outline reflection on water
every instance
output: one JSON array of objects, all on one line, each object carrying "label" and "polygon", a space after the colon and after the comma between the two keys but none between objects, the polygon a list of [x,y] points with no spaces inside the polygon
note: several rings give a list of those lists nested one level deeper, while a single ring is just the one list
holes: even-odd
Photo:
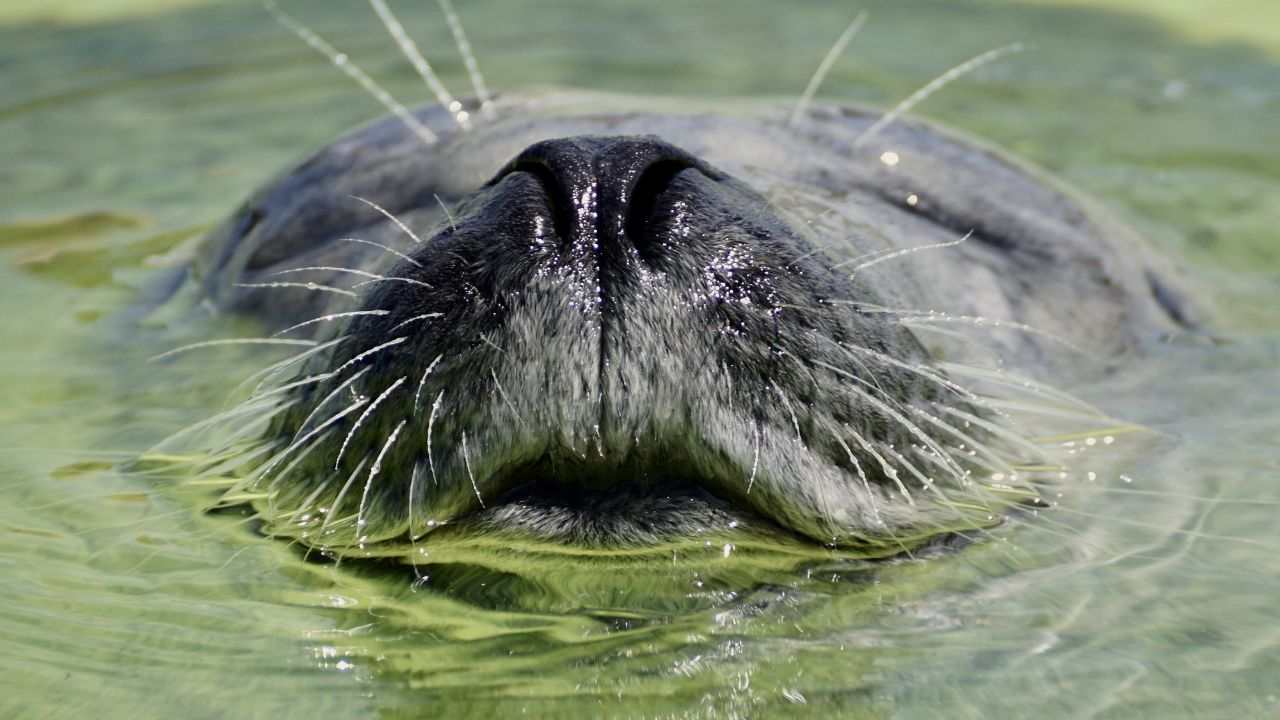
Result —
[{"label": "reflection on water", "polygon": [[[266,176],[380,109],[248,2],[181,9],[69,27],[38,23],[0,27],[0,158],[3,303],[0,510],[0,716],[314,716],[677,715],[1022,716],[1030,706],[1049,716],[1269,716],[1280,712],[1280,528],[1280,472],[1276,316],[1280,167],[1277,64],[1245,46],[1183,44],[1147,20],[1093,11],[887,0],[868,4],[872,20],[828,78],[825,96],[889,104],[965,57],[1019,40],[1034,47],[933,97],[923,112],[998,141],[1108,200],[1164,245],[1190,257],[1195,276],[1223,306],[1224,343],[1172,342],[1160,356],[1074,392],[1153,431],[1106,448],[1082,448],[1097,476],[1065,491],[1058,504],[952,556],[881,564],[775,549],[724,558],[721,546],[684,548],[662,563],[481,553],[428,567],[426,583],[399,565],[304,561],[302,550],[260,538],[243,515],[199,513],[207,491],[119,474],[116,462],[223,405],[228,382],[267,362],[259,353],[220,352],[170,365],[145,363],[151,353],[237,327],[182,323],[121,335],[115,314],[137,296],[137,288]],[[482,0],[459,3],[489,81],[499,89],[556,83],[634,92],[795,96],[851,12],[845,6],[780,8],[775,3],[714,3],[660,13],[566,1],[546,10]],[[421,97],[420,85],[383,38],[370,11],[345,4],[295,3],[294,12],[326,33],[404,98]],[[433,9],[403,8],[407,22],[453,87],[464,87],[465,74]]]}]

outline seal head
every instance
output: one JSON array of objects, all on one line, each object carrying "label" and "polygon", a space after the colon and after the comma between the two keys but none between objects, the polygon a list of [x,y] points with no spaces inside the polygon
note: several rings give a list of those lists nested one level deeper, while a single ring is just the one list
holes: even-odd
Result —
[{"label": "seal head", "polygon": [[[286,400],[262,439],[265,458],[245,482],[264,491],[269,531],[340,552],[450,531],[519,532],[576,545],[636,545],[740,526],[769,527],[827,545],[908,547],[922,537],[992,524],[1002,508],[1037,496],[1027,484],[990,481],[1038,460],[1024,436],[955,375],[968,367],[1054,369],[1057,353],[1043,336],[1009,328],[1044,327],[1059,341],[1116,357],[1184,320],[1159,264],[1128,231],[1031,171],[916,122],[895,125],[873,146],[857,141],[876,114],[816,107],[801,128],[787,128],[775,110],[666,113],[634,107],[640,100],[568,95],[509,100],[499,121],[454,133],[431,109],[419,114],[442,138],[425,150],[393,120],[354,132],[258,193],[208,241],[191,271],[216,307],[252,313],[292,336],[312,333],[319,345],[299,357],[300,374],[271,391]],[[922,336],[930,308],[1004,328],[977,344]],[[947,247],[882,273],[863,269],[923,247]]]}]

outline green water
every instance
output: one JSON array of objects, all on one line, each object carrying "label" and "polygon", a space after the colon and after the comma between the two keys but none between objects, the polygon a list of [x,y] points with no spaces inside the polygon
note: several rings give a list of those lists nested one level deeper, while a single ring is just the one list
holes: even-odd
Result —
[{"label": "green water", "polygon": [[[0,717],[688,717],[1280,717],[1280,234],[1280,11],[1246,3],[1259,17],[1249,40],[1120,12],[987,2],[864,2],[872,20],[824,85],[824,97],[888,105],[964,58],[1018,40],[1033,48],[960,82],[928,102],[920,112],[994,140],[1099,196],[1185,263],[1218,312],[1219,343],[1176,340],[1151,361],[1074,392],[1153,430],[1083,458],[1098,478],[1065,491],[1058,508],[950,557],[878,566],[778,549],[718,563],[719,547],[636,566],[503,557],[488,570],[443,568],[422,586],[394,567],[305,563],[296,549],[258,537],[239,516],[202,514],[200,492],[116,472],[115,463],[220,407],[228,388],[267,359],[252,353],[216,353],[162,366],[145,357],[191,340],[238,333],[231,323],[151,327],[122,336],[116,316],[181,243],[199,235],[267,176],[381,109],[250,2],[189,3],[115,18],[105,10],[64,25],[35,18],[78,14],[51,6],[0,13],[0,365]],[[457,0],[490,83],[499,89],[556,84],[662,94],[794,96],[856,8],[847,3],[708,2],[662,10],[569,0],[545,4]],[[289,6],[407,100],[423,92],[362,3],[297,2]],[[432,3],[403,3],[406,21],[456,89],[465,75]]]}]

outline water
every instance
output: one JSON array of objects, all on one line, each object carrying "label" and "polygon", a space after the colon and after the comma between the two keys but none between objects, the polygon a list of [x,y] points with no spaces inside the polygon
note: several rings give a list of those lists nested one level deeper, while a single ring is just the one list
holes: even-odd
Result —
[{"label": "water", "polygon": [[[1216,342],[1178,338],[1156,357],[1074,392],[1152,430],[1106,449],[1082,447],[1097,479],[1066,490],[1056,509],[954,556],[876,566],[774,547],[719,562],[722,548],[686,549],[674,561],[563,560],[481,552],[473,565],[444,568],[417,590],[396,567],[304,562],[298,550],[258,537],[240,515],[199,512],[207,493],[119,473],[115,463],[221,406],[229,385],[266,362],[262,354],[221,352],[159,367],[146,356],[211,334],[236,335],[234,324],[148,328],[122,337],[115,315],[137,297],[138,287],[268,176],[380,109],[251,3],[120,2],[64,11],[61,23],[33,20],[55,9],[16,2],[0,13],[0,187],[1,364],[0,448],[0,717],[331,717],[680,716],[1019,717],[1280,717],[1280,530],[1280,411],[1280,237],[1280,10],[1255,2],[1255,23],[1191,21],[1171,4],[1170,21],[1091,6],[866,2],[872,21],[828,79],[823,96],[888,105],[967,56],[1020,39],[1033,50],[985,69],[929,101],[922,113],[996,141],[1100,197],[1176,255],[1218,310]],[[795,96],[856,7],[726,1],[655,11],[567,0],[534,12],[521,3],[459,2],[487,77],[498,89],[557,84],[646,93]],[[293,12],[334,40],[405,99],[423,92],[360,3],[295,3]],[[456,89],[465,79],[438,14],[405,6],[405,19]]]}]

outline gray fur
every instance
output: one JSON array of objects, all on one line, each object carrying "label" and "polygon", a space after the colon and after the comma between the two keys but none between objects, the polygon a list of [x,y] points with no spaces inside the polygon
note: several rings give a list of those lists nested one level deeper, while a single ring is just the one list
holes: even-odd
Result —
[{"label": "gray fur", "polygon": [[[955,442],[941,427],[940,404],[973,416],[984,413],[931,363],[937,358],[1058,379],[1136,352],[1158,336],[1196,322],[1166,263],[1094,205],[996,152],[915,121],[894,123],[861,147],[853,142],[879,115],[850,107],[814,107],[795,127],[785,124],[786,108],[763,103],[719,106],[575,92],[498,98],[495,116],[464,133],[441,110],[423,109],[416,116],[442,139],[428,148],[394,118],[352,132],[257,193],[204,244],[191,275],[218,309],[255,314],[274,330],[329,313],[371,308],[388,312],[300,328],[344,340],[306,365],[299,377],[322,374],[350,362],[348,373],[293,390],[298,406],[273,423],[266,439],[281,450],[361,395],[366,405],[335,422],[287,475],[270,466],[259,481],[271,490],[270,514],[331,505],[323,532],[280,519],[275,530],[333,548],[422,535],[443,523],[514,528],[567,542],[626,545],[731,526],[772,524],[825,544],[887,543],[981,521],[957,521],[954,500],[975,501],[966,483],[975,466],[936,449]],[[528,173],[501,174],[505,165],[540,140],[654,135],[703,162],[671,180],[685,214],[666,216],[652,257],[632,241],[620,275],[607,273],[597,246],[557,235],[544,189]],[[973,343],[917,332],[897,321],[902,309],[981,317],[988,326],[1032,326],[1043,333],[996,329]],[[279,275],[302,265],[348,267],[390,279],[359,286],[360,299],[303,289],[242,287],[292,278],[347,288],[364,278],[326,271]],[[967,242],[853,271],[861,255],[957,241]],[[371,370],[303,427],[303,419],[351,373],[367,366]],[[349,195],[376,201],[426,241],[418,245],[390,220]],[[999,438],[971,427],[970,433],[1001,454]],[[413,262],[369,244],[339,241],[350,236],[394,248]],[[398,344],[353,360],[388,340]],[[666,496],[673,484],[696,492]],[[1063,346],[1087,349],[1084,360]]]}]

